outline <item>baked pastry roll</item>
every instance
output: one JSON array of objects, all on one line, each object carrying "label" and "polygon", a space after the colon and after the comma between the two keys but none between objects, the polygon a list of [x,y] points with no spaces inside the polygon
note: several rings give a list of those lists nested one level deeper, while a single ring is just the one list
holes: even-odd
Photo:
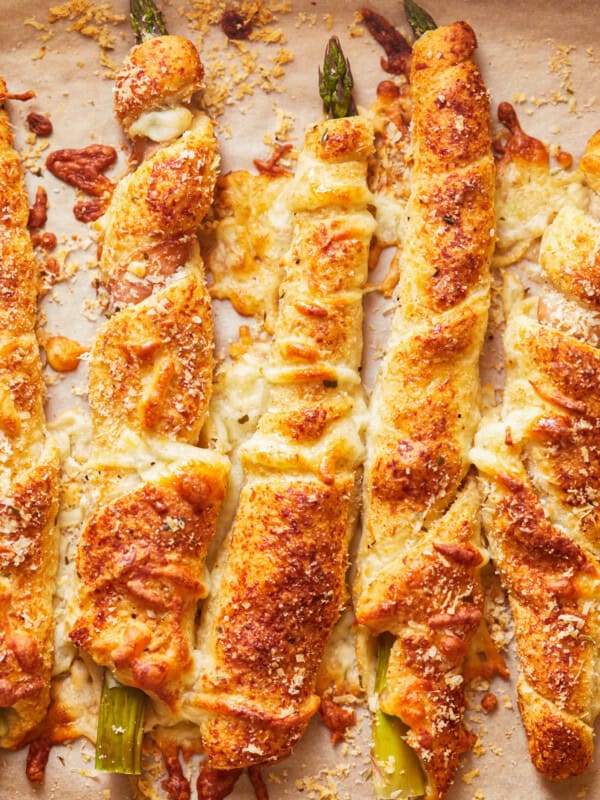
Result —
[{"label": "baked pastry roll", "polygon": [[286,203],[295,216],[292,244],[286,255],[274,339],[265,373],[270,391],[256,433],[240,448],[245,479],[232,531],[211,578],[217,588],[203,607],[198,641],[203,669],[196,690],[187,697],[186,715],[199,721],[209,767],[228,769],[277,760],[290,752],[320,704],[315,688],[317,670],[330,633],[344,603],[348,545],[358,511],[357,469],[362,460],[365,408],[359,373],[362,345],[362,292],[366,281],[370,240],[376,223],[367,209],[371,197],[366,184],[366,165],[373,146],[373,130],[367,121],[355,117],[325,121],[309,129]]},{"label": "baked pastry roll", "polygon": [[[44,715],[49,702],[49,689],[53,658],[53,625],[52,600],[57,562],[57,542],[53,526],[58,504],[58,452],[53,442],[46,434],[43,405],[45,392],[38,343],[35,332],[38,286],[38,267],[27,228],[29,208],[22,170],[15,150],[7,112],[0,104],[0,488],[0,747],[9,748],[19,747]],[[0,78],[0,95],[6,92],[5,82]]]},{"label": "baked pastry roll", "polygon": [[[354,593],[357,622],[361,625],[359,656],[363,678],[373,709],[402,720],[408,728],[406,739],[419,758],[426,780],[427,799],[445,797],[456,771],[460,755],[472,745],[473,737],[464,726],[463,659],[482,620],[483,598],[479,573],[487,558],[480,542],[479,499],[473,480],[467,477],[470,465],[469,451],[479,419],[479,358],[487,322],[490,293],[489,266],[494,243],[494,168],[491,150],[488,95],[472,56],[476,43],[474,33],[466,23],[460,22],[423,34],[414,44],[410,73],[413,147],[410,196],[407,204],[395,314],[386,353],[371,400],[365,470],[363,528]],[[394,638],[381,692],[375,683],[376,639],[386,633]],[[376,770],[385,770],[390,765],[375,764]]]},{"label": "baked pastry roll", "polygon": [[207,595],[204,561],[224,493],[229,462],[217,453],[195,447],[209,403],[212,378],[212,316],[195,232],[211,202],[219,162],[212,122],[205,115],[193,114],[184,103],[199,86],[203,71],[196,50],[188,40],[164,35],[134,48],[116,83],[116,112],[130,136],[144,135],[159,140],[181,134],[154,152],[117,186],[105,216],[100,272],[112,315],[98,333],[91,355],[89,392],[93,427],[92,451],[89,468],[93,509],[78,544],[77,566],[79,582],[70,638],[99,664],[110,668],[119,680],[142,689],[174,711],[182,688],[192,677],[194,628],[198,599]]},{"label": "baked pastry roll", "polygon": [[556,781],[582,773],[593,759],[593,725],[598,712],[598,657],[600,574],[598,555],[599,518],[596,504],[600,475],[598,432],[600,409],[598,403],[600,356],[598,335],[600,223],[579,208],[565,205],[544,232],[532,291],[527,293],[516,276],[507,275],[504,286],[506,383],[502,407],[490,413],[479,428],[473,453],[485,495],[484,521],[492,554],[511,603],[520,665],[518,684],[519,705],[534,766],[544,775]]}]

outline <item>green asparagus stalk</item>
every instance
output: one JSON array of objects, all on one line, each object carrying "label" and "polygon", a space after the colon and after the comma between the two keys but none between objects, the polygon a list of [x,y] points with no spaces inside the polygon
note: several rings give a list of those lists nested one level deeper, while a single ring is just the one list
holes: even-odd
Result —
[{"label": "green asparagus stalk", "polygon": [[355,115],[357,111],[352,94],[354,84],[349,62],[344,55],[338,37],[332,36],[329,41],[326,48],[322,71],[319,67],[319,90],[323,103],[325,112],[332,118],[341,118]]},{"label": "green asparagus stalk", "polygon": [[138,44],[155,37],[168,34],[162,14],[152,0],[130,0],[130,16],[131,24],[136,40]]},{"label": "green asparagus stalk", "polygon": [[431,16],[413,0],[404,0],[404,7],[407,18],[414,35],[418,39],[424,32],[437,28],[437,25]]},{"label": "green asparagus stalk", "polygon": [[[405,741],[407,727],[399,718],[385,713],[378,708],[375,712],[373,720],[373,742],[372,753],[374,790],[377,800],[406,800],[424,795],[425,782],[422,770],[416,753]],[[393,638],[387,635],[378,637],[377,663],[375,688],[378,699],[386,685],[386,677]]]},{"label": "green asparagus stalk", "polygon": [[100,705],[97,735],[95,765],[97,770],[127,774],[141,774],[141,758],[144,712],[146,698],[143,692],[137,689],[120,685],[106,669]]}]

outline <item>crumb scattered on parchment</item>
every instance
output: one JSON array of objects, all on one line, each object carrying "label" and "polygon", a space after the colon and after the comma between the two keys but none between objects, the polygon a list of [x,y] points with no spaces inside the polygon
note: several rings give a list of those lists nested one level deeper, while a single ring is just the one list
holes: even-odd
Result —
[{"label": "crumb scattered on parchment", "polygon": [[486,748],[483,744],[480,736],[477,736],[476,742],[473,747],[473,753],[479,757],[486,753]]},{"label": "crumb scattered on parchment", "polygon": [[474,779],[480,775],[480,771],[477,769],[473,769],[461,775],[461,781],[467,785],[471,785]]},{"label": "crumb scattered on parchment", "polygon": [[357,10],[358,11],[354,11],[353,16],[352,22],[348,26],[348,32],[350,37],[355,38],[364,36],[365,30],[364,26],[362,25],[363,19],[361,12]]},{"label": "crumb scattered on parchment", "polygon": [[[532,115],[535,109],[545,106],[562,104],[567,106],[569,113],[579,114],[579,105],[572,79],[572,62],[571,53],[576,50],[576,46],[572,44],[558,44],[552,40],[547,40],[547,44],[552,48],[548,58],[548,71],[550,76],[558,76],[558,85],[551,89],[538,95],[527,96],[524,92],[518,91],[513,94],[513,103],[526,106],[525,111],[526,115]],[[582,108],[587,111],[595,102],[596,98],[589,98],[582,102]],[[589,47],[586,51],[589,60],[595,63],[593,49]]]},{"label": "crumb scattered on parchment", "polygon": [[27,136],[25,145],[21,152],[22,167],[32,174],[38,176],[42,174],[44,167],[41,159],[44,153],[50,146],[50,140],[43,138],[38,139],[33,133]]},{"label": "crumb scattered on parchment", "polygon": [[342,779],[348,776],[349,768],[346,764],[339,764],[334,768],[325,768],[321,770],[314,776],[307,776],[295,780],[295,788],[299,791],[305,793],[304,796],[310,800],[350,800],[351,796],[348,792],[341,792],[336,779]]},{"label": "crumb scattered on parchment", "polygon": [[46,44],[55,36],[51,26],[60,23],[69,23],[66,29],[96,41],[100,50],[100,62],[107,70],[105,77],[112,78],[119,65],[111,61],[107,53],[115,47],[117,27],[127,19],[125,15],[116,13],[111,2],[95,3],[90,0],[68,0],[64,3],[49,7],[46,21],[42,22],[35,17],[27,18],[24,23],[38,31],[38,40],[43,44],[38,53],[31,57],[35,60],[43,58],[47,49]]},{"label": "crumb scattered on parchment", "polygon": [[[277,23],[279,15],[291,13],[291,3],[287,0],[242,0],[236,8],[244,18],[252,20],[252,30],[247,41],[228,40],[220,27],[221,16],[228,5],[226,0],[189,0],[188,5],[178,9],[198,35],[196,43],[205,67],[204,89],[202,93],[202,105],[212,116],[222,116],[226,106],[234,105],[247,96],[251,96],[258,89],[266,93],[282,93],[281,80],[286,74],[285,66],[294,60],[293,53],[285,48],[286,40],[283,32]],[[274,53],[271,46],[278,46]]]}]

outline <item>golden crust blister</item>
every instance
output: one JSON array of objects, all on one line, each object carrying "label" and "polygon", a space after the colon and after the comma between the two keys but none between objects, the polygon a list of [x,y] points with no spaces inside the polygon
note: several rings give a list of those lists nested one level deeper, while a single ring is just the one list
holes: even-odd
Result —
[{"label": "golden crust blister", "polygon": [[[46,712],[50,697],[50,679],[53,661],[53,627],[52,600],[57,560],[57,543],[54,531],[54,520],[58,505],[58,454],[53,442],[46,435],[43,402],[45,396],[38,342],[35,334],[38,269],[27,227],[29,207],[21,167],[15,150],[6,111],[0,107],[0,319],[2,334],[0,342],[0,483],[2,490],[0,509],[0,704],[2,708],[0,746],[13,748],[22,745]],[[0,78],[0,92],[7,89]]]},{"label": "golden crust blister", "polygon": [[[395,636],[380,708],[402,719],[409,726],[407,740],[420,758],[427,779],[426,798],[444,798],[457,770],[460,755],[472,745],[472,736],[464,726],[463,660],[482,619],[483,601],[479,572],[486,560],[480,548],[479,497],[472,478],[465,480],[470,464],[469,451],[479,419],[479,362],[489,307],[489,268],[494,242],[494,172],[489,125],[489,99],[477,68],[471,59],[475,44],[474,32],[464,22],[424,34],[414,45],[410,78],[413,109],[413,163],[400,262],[400,279],[396,289],[397,305],[387,350],[371,402],[365,477],[363,536],[354,591],[357,620],[363,627],[362,637],[390,632]],[[362,648],[361,667],[368,690],[371,665]]]}]

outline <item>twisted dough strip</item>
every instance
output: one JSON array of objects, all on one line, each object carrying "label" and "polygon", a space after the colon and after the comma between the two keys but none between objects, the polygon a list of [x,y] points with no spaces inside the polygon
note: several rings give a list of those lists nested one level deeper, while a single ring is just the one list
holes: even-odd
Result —
[{"label": "twisted dough strip", "polygon": [[[57,543],[53,525],[58,503],[58,453],[52,441],[46,437],[43,403],[44,389],[38,343],[35,333],[38,285],[38,264],[34,257],[27,225],[29,209],[23,176],[6,112],[0,106],[0,331],[0,555],[0,724],[0,747],[20,747],[25,737],[43,717],[49,702],[49,687],[53,658],[52,648],[53,632],[52,599],[57,560]],[[6,91],[6,84],[0,78],[0,95]]]},{"label": "twisted dough strip", "polygon": [[[506,358],[506,386],[501,412],[487,417],[478,433],[473,455],[485,494],[484,521],[494,560],[510,598],[520,662],[518,686],[519,705],[533,763],[546,776],[557,781],[582,773],[592,761],[594,721],[600,709],[599,690],[600,585],[598,492],[600,488],[600,451],[598,430],[600,425],[600,357],[597,314],[600,309],[600,225],[580,209],[565,206],[544,233],[540,254],[540,271],[546,282],[541,297],[528,297],[515,277],[505,278],[504,303],[507,322],[504,343]],[[593,152],[588,148],[588,167],[593,168]],[[588,174],[592,186],[597,176]]]},{"label": "twisted dough strip", "polygon": [[89,387],[93,426],[91,469],[95,510],[81,535],[77,560],[79,580],[76,619],[69,637],[99,664],[109,667],[122,682],[139,687],[174,709],[185,682],[191,679],[194,622],[198,599],[207,594],[203,571],[208,543],[213,535],[228,470],[227,462],[215,453],[195,447],[208,405],[212,378],[212,318],[195,231],[211,201],[219,163],[212,122],[202,114],[193,118],[180,103],[198,88],[203,71],[192,43],[172,35],[145,42],[133,50],[117,80],[116,113],[130,132],[145,114],[162,113],[189,121],[190,127],[177,140],[160,148],[117,186],[104,219],[105,230],[100,269],[115,314],[100,329],[91,355]]},{"label": "twisted dough strip", "polygon": [[479,357],[486,327],[489,302],[489,267],[494,241],[494,169],[490,143],[488,98],[479,71],[471,59],[476,43],[471,27],[461,22],[424,34],[414,45],[410,78],[413,103],[413,165],[395,314],[387,352],[372,398],[366,462],[364,527],[355,592],[357,621],[363,626],[362,671],[368,693],[374,692],[373,636],[389,631],[396,637],[392,648],[385,689],[380,699],[381,710],[401,718],[409,726],[408,741],[420,758],[427,780],[427,799],[444,797],[457,769],[459,756],[473,743],[463,724],[462,664],[470,642],[482,619],[483,598],[478,571],[485,561],[480,550],[477,489],[471,480],[464,481],[470,465],[469,451],[479,418]]},{"label": "twisted dough strip", "polygon": [[373,148],[373,129],[357,117],[324,122],[309,129],[295,179],[291,185],[287,203],[295,216],[292,245],[284,261],[285,276],[267,375],[269,386],[268,404],[254,436],[243,447],[244,484],[229,543],[213,575],[219,590],[205,603],[199,634],[204,670],[196,692],[190,695],[186,714],[199,720],[210,767],[229,769],[279,759],[290,752],[320,704],[315,692],[316,673],[328,638],[344,600],[348,542],[357,516],[357,469],[362,460],[365,411],[359,373],[362,345],[362,297],[374,220],[366,208],[371,198],[366,185],[366,161]]}]

